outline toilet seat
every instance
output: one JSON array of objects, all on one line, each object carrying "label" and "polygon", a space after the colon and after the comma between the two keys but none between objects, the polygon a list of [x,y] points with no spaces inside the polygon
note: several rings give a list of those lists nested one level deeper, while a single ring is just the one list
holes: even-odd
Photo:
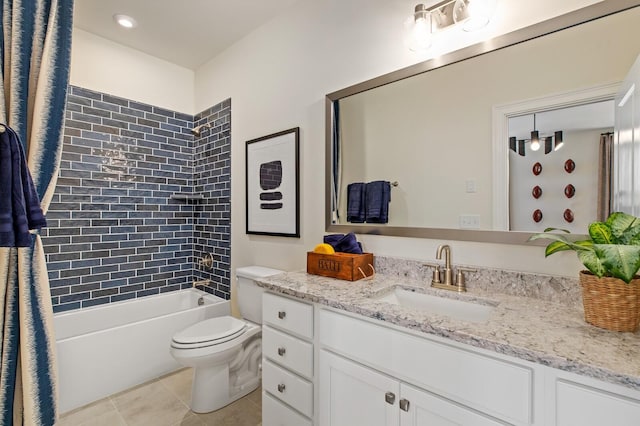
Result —
[{"label": "toilet seat", "polygon": [[248,327],[246,322],[230,316],[222,316],[208,319],[195,324],[174,335],[171,344],[172,347],[178,349],[196,349],[216,345],[233,340],[245,333]]}]

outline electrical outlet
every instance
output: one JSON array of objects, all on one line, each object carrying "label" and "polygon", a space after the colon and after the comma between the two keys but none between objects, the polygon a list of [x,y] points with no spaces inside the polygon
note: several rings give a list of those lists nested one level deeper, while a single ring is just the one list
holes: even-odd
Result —
[{"label": "electrical outlet", "polygon": [[480,216],[478,215],[460,215],[459,218],[459,223],[460,229],[480,229]]},{"label": "electrical outlet", "polygon": [[469,193],[475,193],[476,191],[476,180],[472,179],[469,179],[465,181],[466,188],[466,192]]}]

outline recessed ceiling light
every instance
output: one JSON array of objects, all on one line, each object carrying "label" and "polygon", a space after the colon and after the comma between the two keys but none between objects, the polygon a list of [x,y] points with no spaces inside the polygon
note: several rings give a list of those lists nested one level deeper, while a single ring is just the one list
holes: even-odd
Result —
[{"label": "recessed ceiling light", "polygon": [[116,23],[125,28],[129,29],[133,28],[137,26],[137,23],[135,19],[127,15],[121,14],[114,14],[113,17]]}]

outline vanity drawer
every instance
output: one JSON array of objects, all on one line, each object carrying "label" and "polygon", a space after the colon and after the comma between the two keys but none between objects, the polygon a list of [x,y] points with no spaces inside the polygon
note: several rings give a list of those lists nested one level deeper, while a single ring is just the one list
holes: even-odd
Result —
[{"label": "vanity drawer", "polygon": [[313,374],[313,345],[300,339],[296,338],[267,326],[263,326],[262,350],[264,356],[287,368],[308,378],[311,378]]},{"label": "vanity drawer", "polygon": [[509,422],[519,424],[531,424],[533,420],[533,388],[534,372],[532,368],[489,356],[455,345],[437,342],[427,338],[399,331],[385,326],[322,309],[319,318],[319,338],[321,344],[360,363],[367,365],[448,399]]},{"label": "vanity drawer", "polygon": [[263,365],[262,385],[264,390],[296,409],[306,416],[311,417],[313,413],[313,384],[309,382],[265,359]]},{"label": "vanity drawer", "polygon": [[275,398],[265,391],[263,391],[262,397],[262,426],[312,426],[312,422]]},{"label": "vanity drawer", "polygon": [[290,332],[309,339],[313,338],[313,305],[307,304],[269,293],[263,294],[263,322],[271,325],[282,330]]}]

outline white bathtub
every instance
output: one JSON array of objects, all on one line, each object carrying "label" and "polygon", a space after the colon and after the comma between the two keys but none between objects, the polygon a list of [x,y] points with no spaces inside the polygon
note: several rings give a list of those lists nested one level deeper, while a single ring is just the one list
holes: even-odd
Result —
[{"label": "white bathtub", "polygon": [[[230,315],[230,302],[196,289],[188,289],[54,315],[58,360],[59,390],[59,412],[63,413],[181,368],[170,355],[169,348],[172,335],[189,325],[207,318]],[[198,297],[204,297],[205,304],[198,306]]]}]

